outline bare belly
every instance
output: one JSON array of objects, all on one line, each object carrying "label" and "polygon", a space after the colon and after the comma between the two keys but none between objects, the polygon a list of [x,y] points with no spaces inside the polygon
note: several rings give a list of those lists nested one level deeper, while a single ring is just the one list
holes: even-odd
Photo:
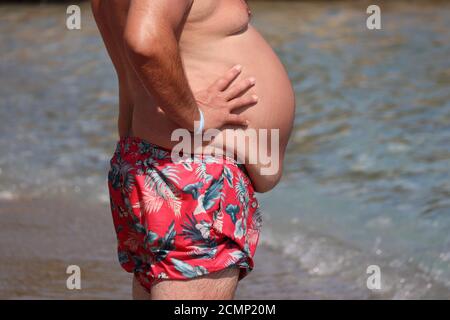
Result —
[{"label": "bare belly", "polygon": [[[283,66],[273,50],[253,27],[249,26],[245,32],[236,35],[214,39],[202,39],[197,42],[191,41],[187,44],[180,42],[181,53],[187,77],[193,93],[205,89],[234,65],[240,64],[244,67],[239,79],[244,79],[251,76],[256,77],[256,86],[248,93],[258,95],[259,99],[256,105],[247,109],[238,111],[246,116],[250,122],[248,129],[243,131],[235,131],[231,128],[225,129],[209,144],[213,149],[223,149],[229,143],[223,138],[227,132],[235,136],[241,136],[254,129],[279,129],[279,152],[277,160],[282,163],[285,149],[292,127],[295,104],[293,89]],[[135,100],[132,126],[133,134],[161,146],[168,148],[174,147],[180,141],[171,141],[172,132],[179,127],[170,120],[159,107],[142,92],[142,98]],[[236,145],[234,152],[242,159],[246,159],[249,150],[255,150],[260,147],[258,142],[258,146],[247,145],[243,146]],[[258,179],[260,164],[246,165],[253,180]],[[247,143],[257,144],[251,141]]]},{"label": "bare belly", "polygon": [[[255,29],[250,26],[244,33],[220,39],[215,42],[209,41],[199,41],[198,43],[181,46],[181,53],[187,77],[193,93],[206,88],[215,80],[235,64],[241,64],[244,68],[239,80],[251,76],[256,77],[256,86],[249,92],[258,95],[259,99],[257,105],[237,112],[243,113],[250,121],[249,128],[260,129],[280,129],[280,141],[282,145],[286,143],[292,126],[295,105],[293,89],[283,66],[271,48]],[[165,147],[172,147],[178,143],[170,139],[172,132],[178,127],[160,109],[155,113],[157,106],[147,98],[138,99],[138,104],[134,107],[133,133]]]}]

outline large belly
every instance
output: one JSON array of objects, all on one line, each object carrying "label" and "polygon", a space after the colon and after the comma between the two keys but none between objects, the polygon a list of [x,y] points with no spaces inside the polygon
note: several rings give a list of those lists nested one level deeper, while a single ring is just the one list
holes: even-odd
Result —
[{"label": "large belly", "polygon": [[[186,74],[191,88],[194,93],[207,88],[218,78],[233,66],[240,63],[244,68],[238,80],[253,76],[256,80],[256,84],[247,94],[255,94],[259,97],[257,105],[236,112],[244,114],[250,122],[249,129],[278,129],[280,138],[279,145],[282,153],[286,145],[291,130],[294,113],[294,96],[292,87],[283,65],[271,48],[255,29],[250,26],[247,30],[239,34],[218,39],[200,41],[188,45],[181,43],[181,54]],[[136,99],[140,102],[136,105],[133,122],[133,131],[137,135],[162,146],[170,148],[176,145],[179,141],[171,141],[171,135],[178,126],[169,119],[160,108],[155,111],[155,106],[148,98],[144,92],[142,98]],[[222,131],[210,145],[215,148],[227,147],[227,143],[224,138],[225,134],[243,135],[248,132],[235,131],[231,128]],[[236,153],[242,153],[236,150]]]},{"label": "large belly", "polygon": [[294,96],[292,86],[281,62],[271,48],[255,29],[250,26],[243,34],[223,38],[214,42],[208,42],[194,48],[182,48],[182,55],[188,80],[193,91],[205,89],[215,80],[222,75],[235,64],[243,65],[243,71],[237,81],[252,76],[256,78],[256,86],[250,90],[249,94],[256,94],[259,98],[256,106],[236,111],[244,114],[250,121],[250,127],[257,128],[279,129],[283,132],[289,132],[292,124],[294,109]]}]

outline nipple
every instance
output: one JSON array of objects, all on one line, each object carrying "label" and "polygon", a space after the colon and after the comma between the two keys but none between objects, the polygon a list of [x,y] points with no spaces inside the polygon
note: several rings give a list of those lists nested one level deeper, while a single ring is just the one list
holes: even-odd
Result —
[{"label": "nipple", "polygon": [[251,18],[252,14],[251,10],[247,2],[247,0],[242,0],[245,5],[247,9],[248,17]]}]

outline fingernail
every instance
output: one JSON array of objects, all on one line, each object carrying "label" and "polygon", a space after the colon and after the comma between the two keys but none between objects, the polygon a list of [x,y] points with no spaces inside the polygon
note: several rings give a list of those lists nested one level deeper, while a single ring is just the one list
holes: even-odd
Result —
[{"label": "fingernail", "polygon": [[253,77],[249,78],[250,85],[251,83],[252,85],[255,84],[256,80],[254,77]]},{"label": "fingernail", "polygon": [[239,65],[234,66],[235,70],[240,71],[242,70],[242,66],[238,64]]},{"label": "fingernail", "polygon": [[252,99],[255,101],[258,101],[258,96],[254,95],[252,95]]}]

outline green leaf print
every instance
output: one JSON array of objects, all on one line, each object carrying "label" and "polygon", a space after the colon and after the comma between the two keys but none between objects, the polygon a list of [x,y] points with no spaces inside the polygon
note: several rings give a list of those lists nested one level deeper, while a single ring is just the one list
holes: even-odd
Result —
[{"label": "green leaf print", "polygon": [[214,180],[210,187],[206,190],[205,195],[203,199],[203,207],[207,210],[213,207],[217,199],[219,199],[221,192],[223,188],[223,177],[222,177],[217,180]]},{"label": "green leaf print", "polygon": [[174,265],[176,270],[177,270],[183,274],[183,276],[187,277],[188,278],[192,278],[208,274],[208,273],[207,269],[202,266],[193,266],[187,263],[177,259],[171,257],[171,261]]},{"label": "green leaf print", "polygon": [[238,205],[228,204],[225,209],[225,212],[230,216],[233,223],[236,224],[237,218],[237,214],[239,213],[240,209],[240,208]]}]

